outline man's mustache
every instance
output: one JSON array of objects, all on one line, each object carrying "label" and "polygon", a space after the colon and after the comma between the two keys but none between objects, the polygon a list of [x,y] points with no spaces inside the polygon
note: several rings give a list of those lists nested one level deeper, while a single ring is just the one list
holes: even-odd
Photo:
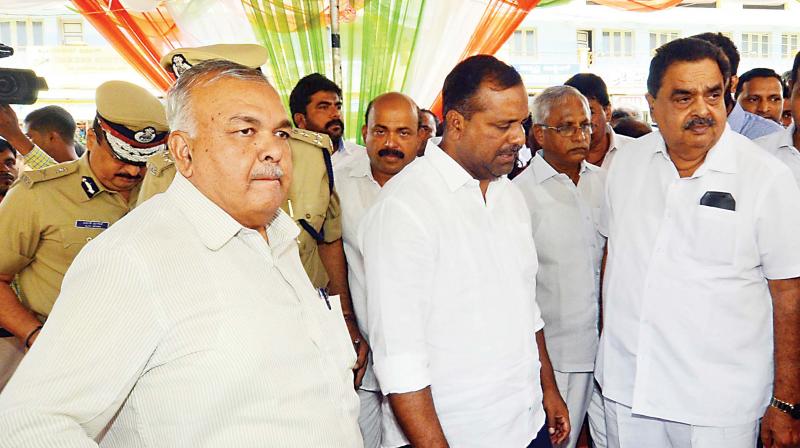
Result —
[{"label": "man's mustache", "polygon": [[134,175],[134,176],[124,173],[118,173],[114,175],[116,176],[114,177],[118,177],[131,180],[141,180],[143,176],[139,175]]},{"label": "man's mustache", "polygon": [[699,126],[706,126],[711,127],[715,125],[716,121],[712,117],[704,118],[699,117],[695,117],[687,122],[683,127],[683,129],[687,130],[694,127]]},{"label": "man's mustache", "polygon": [[341,126],[340,127],[344,130],[344,122],[338,119],[334,119],[334,120],[329,121],[325,126],[326,129],[335,125]]},{"label": "man's mustache", "polygon": [[15,179],[15,177],[9,173],[0,173],[0,180],[8,180],[13,182]]},{"label": "man's mustache", "polygon": [[520,149],[521,149],[521,145],[514,145],[513,147],[507,148],[502,148],[498,151],[496,152],[496,156],[511,155],[517,155]]},{"label": "man's mustache", "polygon": [[405,154],[402,152],[398,150],[394,149],[390,149],[386,148],[388,149],[382,149],[378,151],[378,156],[381,157],[393,156],[401,159],[405,158]]},{"label": "man's mustache", "polygon": [[284,176],[284,172],[280,166],[275,164],[270,164],[268,165],[264,165],[259,167],[251,173],[251,180],[277,180]]}]

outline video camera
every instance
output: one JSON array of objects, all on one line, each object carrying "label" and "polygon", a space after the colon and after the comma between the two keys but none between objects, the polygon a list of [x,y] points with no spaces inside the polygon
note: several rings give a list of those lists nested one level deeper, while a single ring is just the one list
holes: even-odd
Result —
[{"label": "video camera", "polygon": [[[22,69],[0,68],[0,104],[24,104],[28,105],[33,104],[37,101],[39,91],[48,89],[47,83],[43,77],[38,77],[33,70]],[[8,57],[14,54],[13,48],[0,43],[0,58]]]}]

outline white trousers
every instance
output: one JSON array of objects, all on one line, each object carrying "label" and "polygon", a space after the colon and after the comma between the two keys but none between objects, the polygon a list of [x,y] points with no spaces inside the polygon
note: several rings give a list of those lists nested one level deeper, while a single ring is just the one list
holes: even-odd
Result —
[{"label": "white trousers", "polygon": [[6,337],[4,338],[0,338],[0,391],[2,391],[6,384],[13,374],[24,355],[24,344],[14,337]]},{"label": "white trousers", "polygon": [[577,444],[590,400],[594,382],[592,372],[568,372],[554,371],[555,378],[558,389],[567,406],[569,413],[571,429],[570,434],[566,441],[556,447],[558,448],[575,448]]},{"label": "white trousers", "polygon": [[755,448],[758,432],[758,421],[736,426],[724,427],[717,427],[697,426],[633,414],[631,408],[605,398],[606,422],[608,447],[614,448]]},{"label": "white trousers", "polygon": [[607,448],[606,422],[605,418],[604,401],[601,391],[595,380],[590,403],[588,409],[588,417],[590,433],[592,441],[593,448]]},{"label": "white trousers", "polygon": [[382,432],[381,427],[381,406],[382,396],[381,392],[376,392],[359,389],[357,392],[360,400],[360,411],[358,421],[364,444],[364,448],[379,448],[381,445]]}]

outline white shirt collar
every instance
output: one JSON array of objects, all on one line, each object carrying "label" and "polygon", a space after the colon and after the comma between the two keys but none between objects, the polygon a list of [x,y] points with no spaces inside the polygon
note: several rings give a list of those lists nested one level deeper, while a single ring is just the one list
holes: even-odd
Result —
[{"label": "white shirt collar", "polygon": [[[176,173],[175,178],[166,193],[182,213],[193,225],[204,245],[211,250],[218,250],[240,232],[244,227],[220,207],[208,198],[180,173]],[[295,239],[299,235],[299,230],[292,220],[279,208],[275,217],[267,227],[267,234],[270,240],[270,246],[277,249]]]},{"label": "white shirt collar", "polygon": [[450,191],[455,191],[471,181],[477,184],[477,182],[462,166],[446,153],[437,145],[429,140],[425,153],[425,157],[440,174],[443,178]]},{"label": "white shirt collar", "polygon": [[788,147],[789,148],[794,149],[794,145],[793,136],[796,128],[796,124],[792,123],[789,127],[782,131],[781,132],[780,138],[777,143],[780,148]]},{"label": "white shirt collar", "polygon": [[[533,158],[532,165],[537,183],[542,184],[545,180],[558,175],[561,174],[555,170],[544,158],[542,148],[536,152],[536,157]],[[589,163],[584,160],[581,164],[580,175],[584,175],[587,171],[599,169],[598,167]]]},{"label": "white shirt collar", "polygon": [[[703,163],[697,170],[692,177],[697,177],[703,174],[707,171],[714,171],[726,173],[736,173],[738,170],[736,153],[733,148],[730,140],[733,132],[727,122],[722,135],[715,145],[709,150]],[[654,131],[659,133],[655,143],[651,148],[653,154],[660,153],[672,163],[671,159],[667,153],[666,144],[660,132]]]}]

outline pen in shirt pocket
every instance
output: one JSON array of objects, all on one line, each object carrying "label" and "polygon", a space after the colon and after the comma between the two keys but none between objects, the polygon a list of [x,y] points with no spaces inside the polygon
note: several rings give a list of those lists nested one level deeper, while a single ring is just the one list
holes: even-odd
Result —
[{"label": "pen in shirt pocket", "polygon": [[329,298],[326,288],[319,288],[318,291],[320,298],[324,300],[326,305],[329,310],[333,310],[332,309]]}]

